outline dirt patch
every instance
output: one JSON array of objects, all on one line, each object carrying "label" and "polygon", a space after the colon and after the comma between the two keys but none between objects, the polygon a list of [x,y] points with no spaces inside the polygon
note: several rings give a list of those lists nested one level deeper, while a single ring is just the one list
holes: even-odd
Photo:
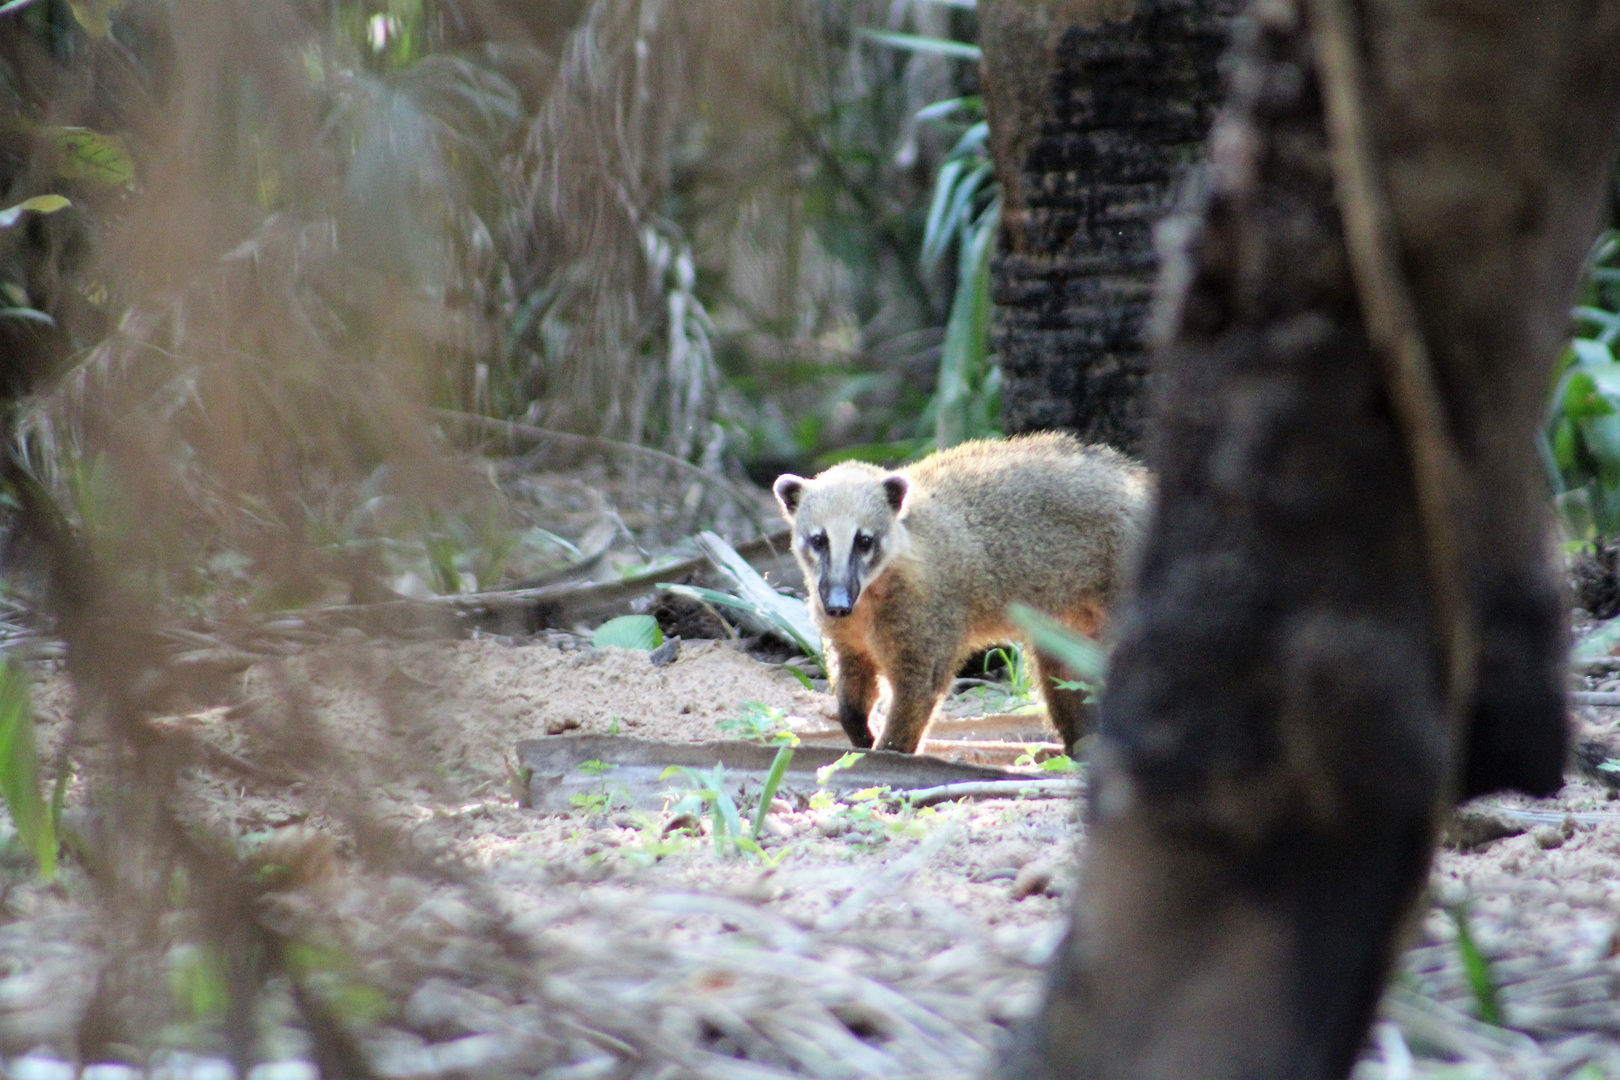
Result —
[{"label": "dirt patch", "polygon": [[[802,730],[836,731],[833,698],[725,643],[684,644],[675,662],[656,668],[644,653],[483,640],[396,646],[352,636],[247,670],[234,702],[171,721],[222,752],[186,772],[188,806],[246,846],[266,835],[294,844],[335,835],[341,855],[325,878],[274,900],[281,923],[320,940],[343,941],[377,987],[403,1005],[359,1028],[383,1075],[515,1075],[566,1067],[586,1076],[706,1076],[752,1080],[809,1075],[962,1078],[983,1072],[1014,1021],[1035,1007],[1042,964],[1061,935],[1083,835],[1074,802],[995,799],[915,810],[872,791],[775,806],[750,853],[715,837],[712,813],[634,810],[605,798],[547,815],[518,806],[505,769],[516,742],[554,731],[685,741],[710,740],[752,700],[782,711]],[[1401,1074],[1403,1046],[1418,1077],[1462,1065],[1468,1077],[1568,1077],[1589,1063],[1620,1078],[1613,1036],[1620,1033],[1620,816],[1565,822],[1562,815],[1620,812],[1603,787],[1574,781],[1554,800],[1496,800],[1496,806],[1552,813],[1521,833],[1437,856],[1430,910],[1357,1075],[1365,1080]],[[0,1052],[68,1052],[96,978],[96,910],[68,891],[21,886],[6,892],[0,936]],[[477,876],[462,884],[382,871],[356,855],[355,806],[413,851],[451,859]],[[1506,1027],[1482,1023],[1478,988],[1466,975],[1453,908],[1461,911],[1488,962]],[[35,694],[47,755],[60,738],[71,697],[59,675],[46,673]],[[942,724],[974,739],[1045,729],[1029,717]],[[309,1040],[286,1021],[267,1022],[266,1055],[305,1058]],[[1006,704],[1005,696],[980,686],[950,702],[949,715]],[[526,941],[537,983],[515,977],[511,948],[493,940]],[[91,798],[83,777],[70,791],[70,813],[83,813]],[[672,803],[690,788],[672,779]]]},{"label": "dirt patch", "polygon": [[518,741],[567,731],[603,735],[621,733],[656,739],[695,741],[724,737],[720,722],[737,718],[747,702],[759,702],[796,718],[805,729],[834,726],[832,697],[806,688],[781,668],[761,663],[722,642],[682,643],[674,661],[655,668],[645,652],[608,648],[563,649],[547,644],[512,646],[488,639],[391,648],[358,643],[254,667],[245,678],[245,696],[250,708],[284,719],[288,689],[294,690],[332,741],[382,767],[398,771],[402,738],[411,744],[410,761],[430,763],[441,775],[500,776]]}]

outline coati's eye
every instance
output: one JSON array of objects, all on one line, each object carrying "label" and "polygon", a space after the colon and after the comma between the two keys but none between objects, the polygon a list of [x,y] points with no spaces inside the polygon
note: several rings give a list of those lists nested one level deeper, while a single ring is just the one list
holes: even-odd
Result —
[{"label": "coati's eye", "polygon": [[825,533],[819,531],[810,535],[809,540],[809,546],[816,551],[822,551],[826,549],[827,545],[827,537]]},{"label": "coati's eye", "polygon": [[873,543],[873,539],[871,535],[864,532],[857,532],[853,542],[854,550],[859,554],[866,554],[872,549]]}]

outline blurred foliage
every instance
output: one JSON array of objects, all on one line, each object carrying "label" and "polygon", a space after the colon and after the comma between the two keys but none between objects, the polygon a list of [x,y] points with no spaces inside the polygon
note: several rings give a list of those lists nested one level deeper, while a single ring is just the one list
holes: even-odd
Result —
[{"label": "blurred foliage", "polygon": [[1549,403],[1543,452],[1562,518],[1573,539],[1586,540],[1596,536],[1611,537],[1620,532],[1620,364],[1616,363],[1613,346],[1620,333],[1620,232],[1610,230],[1600,237],[1588,258],[1578,303],[1573,313],[1576,333],[1562,359]]},{"label": "blurred foliage", "polygon": [[[987,273],[998,206],[984,156],[971,5],[867,0],[731,0],[701,7],[660,0],[221,0],[34,0],[0,14],[0,320],[4,397],[30,467],[107,538],[101,553],[146,594],[200,599],[222,592],[257,607],[378,598],[384,586],[438,592],[485,588],[569,563],[569,553],[533,539],[546,521],[512,503],[506,478],[469,482],[443,452],[482,451],[424,416],[434,406],[656,448],[717,475],[761,481],[849,456],[895,462],[994,427],[998,384],[986,347]],[[706,489],[685,487],[663,530],[641,531],[655,547],[707,523],[731,535],[748,522]],[[151,526],[138,537],[104,519],[137,510]]]}]

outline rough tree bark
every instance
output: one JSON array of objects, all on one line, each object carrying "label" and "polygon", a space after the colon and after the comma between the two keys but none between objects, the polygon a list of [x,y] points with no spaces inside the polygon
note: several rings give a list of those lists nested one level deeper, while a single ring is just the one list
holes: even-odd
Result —
[{"label": "rough tree bark", "polygon": [[[1543,793],[1559,787],[1565,749],[1563,612],[1547,553],[1545,498],[1531,444],[1582,256],[1597,228],[1620,117],[1620,3],[1596,0],[1301,0],[1255,0],[1237,26],[1227,105],[1211,136],[1208,184],[1176,228],[1182,238],[1161,279],[1163,347],[1155,359],[1157,425],[1148,456],[1161,484],[1132,599],[1122,613],[1092,773],[1089,843],[1071,931],[1053,961],[1042,1009],[1003,1064],[1004,1078],[1317,1078],[1348,1074],[1427,874],[1438,821],[1455,798],[1510,787]],[[1414,494],[1413,439],[1400,434],[1385,354],[1371,348],[1359,297],[1369,296],[1347,259],[1316,65],[1323,5],[1353,18],[1364,114],[1398,258],[1392,285],[1411,298],[1462,467],[1463,612],[1478,630],[1478,669],[1454,728],[1448,726],[1444,622]]]},{"label": "rough tree bark", "polygon": [[992,154],[1004,199],[1002,249],[992,269],[996,311],[992,339],[1005,378],[1003,426],[1009,433],[1061,428],[1136,453],[1140,447],[1145,409],[1146,327],[1156,263],[1152,235],[1210,128],[1220,91],[1216,65],[1237,0],[982,0],[979,9]]}]

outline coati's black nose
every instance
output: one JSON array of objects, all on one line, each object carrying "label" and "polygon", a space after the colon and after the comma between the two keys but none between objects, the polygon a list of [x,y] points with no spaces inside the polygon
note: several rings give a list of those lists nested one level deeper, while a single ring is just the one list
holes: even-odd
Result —
[{"label": "coati's black nose", "polygon": [[834,585],[825,590],[822,598],[824,611],[831,617],[845,617],[851,613],[854,600],[848,587],[841,585]]}]

